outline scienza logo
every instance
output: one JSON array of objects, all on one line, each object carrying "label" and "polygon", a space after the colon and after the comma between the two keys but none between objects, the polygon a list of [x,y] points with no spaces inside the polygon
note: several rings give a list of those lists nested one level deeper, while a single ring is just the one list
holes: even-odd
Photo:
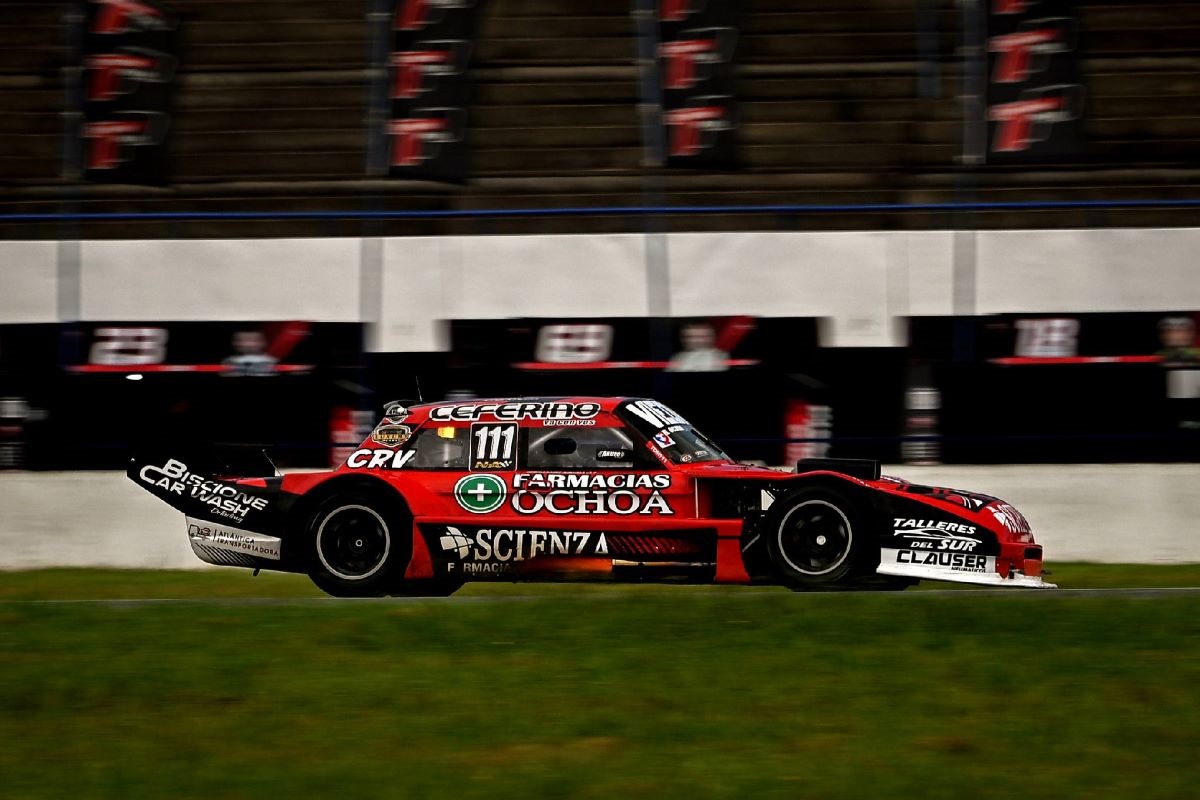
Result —
[{"label": "scienza logo", "polygon": [[444,551],[452,551],[456,553],[459,559],[465,559],[472,549],[474,545],[474,540],[464,535],[460,530],[454,527],[447,526],[447,533],[440,537],[440,543]]},{"label": "scienza logo", "polygon": [[470,512],[479,514],[492,512],[503,504],[507,493],[507,487],[501,479],[493,475],[485,474],[476,474],[463,477],[456,484],[454,490],[455,497],[460,506]]}]

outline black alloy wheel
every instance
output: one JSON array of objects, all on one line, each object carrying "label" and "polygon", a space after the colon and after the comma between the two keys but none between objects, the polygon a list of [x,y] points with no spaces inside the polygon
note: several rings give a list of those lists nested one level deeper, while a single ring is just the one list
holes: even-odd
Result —
[{"label": "black alloy wheel", "polygon": [[846,584],[851,577],[862,572],[862,555],[869,547],[861,515],[848,500],[839,493],[824,488],[801,488],[777,500],[770,513],[766,531],[768,552],[775,567],[788,585],[799,588],[830,588],[839,584]]}]

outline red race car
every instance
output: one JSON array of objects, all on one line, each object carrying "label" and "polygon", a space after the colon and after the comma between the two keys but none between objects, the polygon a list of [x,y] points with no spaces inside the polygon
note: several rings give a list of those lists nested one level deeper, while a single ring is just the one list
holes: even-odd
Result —
[{"label": "red race car", "polygon": [[1052,587],[1042,580],[1042,554],[1023,515],[1002,500],[969,492],[915,485],[880,475],[876,461],[807,458],[791,473],[736,463],[682,417],[654,399],[562,397],[462,401],[412,405],[392,403],[371,435],[334,471],[280,475],[260,452],[258,467],[153,454],[132,459],[128,477],[184,513],[193,551],[207,563],[308,574],[322,590],[337,596],[447,595],[471,580],[611,580],[781,584],[794,589],[897,589],[927,579],[1013,587]]}]

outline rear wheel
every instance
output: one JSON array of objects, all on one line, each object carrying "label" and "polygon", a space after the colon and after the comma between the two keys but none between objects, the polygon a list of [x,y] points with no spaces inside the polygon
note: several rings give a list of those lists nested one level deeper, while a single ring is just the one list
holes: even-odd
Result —
[{"label": "rear wheel", "polygon": [[310,518],[307,534],[310,545],[310,579],[326,593],[339,597],[387,596],[393,586],[402,580],[402,572],[408,561],[411,547],[410,519],[400,500],[385,497],[380,493],[354,490],[323,499]]},{"label": "rear wheel", "polygon": [[813,487],[795,490],[775,503],[771,510],[766,529],[767,547],[772,563],[785,584],[792,588],[807,589],[849,588],[854,578],[867,572],[867,562],[874,546],[863,515],[842,493],[826,488]]}]

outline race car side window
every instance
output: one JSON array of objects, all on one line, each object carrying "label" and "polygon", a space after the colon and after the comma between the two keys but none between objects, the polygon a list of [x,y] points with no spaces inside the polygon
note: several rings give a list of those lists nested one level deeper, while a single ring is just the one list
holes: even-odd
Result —
[{"label": "race car side window", "polygon": [[632,436],[624,428],[604,427],[557,428],[530,429],[524,468],[534,470],[615,469],[652,468],[657,465],[648,462],[635,447]]},{"label": "race car side window", "polygon": [[468,467],[471,429],[467,427],[441,427],[434,426],[422,428],[414,435],[406,448],[417,453],[407,464],[407,469],[453,469],[464,470]]}]

